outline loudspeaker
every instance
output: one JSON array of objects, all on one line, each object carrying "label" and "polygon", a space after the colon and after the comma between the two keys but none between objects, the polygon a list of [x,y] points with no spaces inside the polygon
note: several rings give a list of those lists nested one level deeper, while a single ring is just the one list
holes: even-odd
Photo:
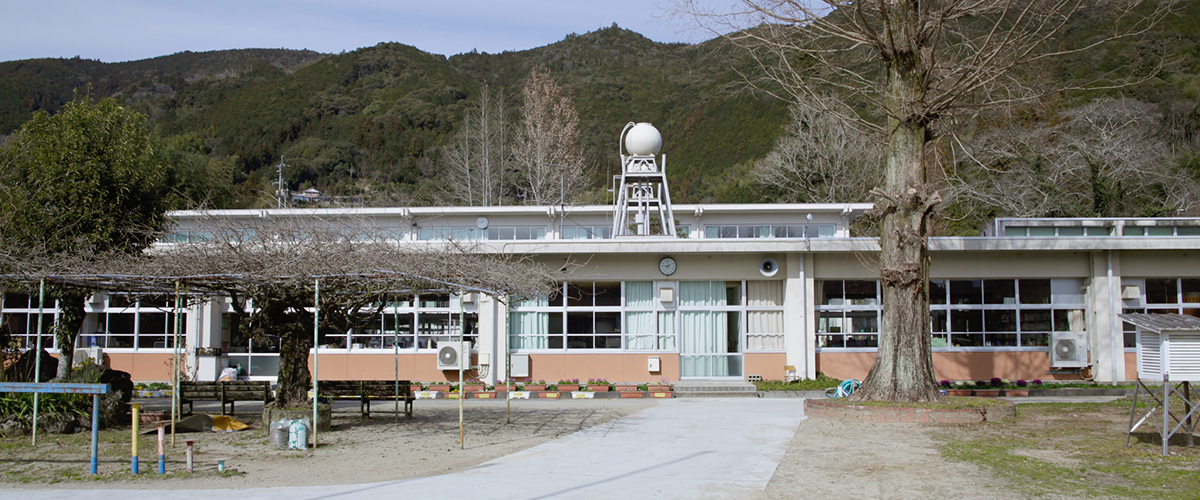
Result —
[{"label": "loudspeaker", "polygon": [[759,270],[761,274],[767,277],[772,277],[779,271],[779,264],[772,258],[765,258],[760,262]]}]

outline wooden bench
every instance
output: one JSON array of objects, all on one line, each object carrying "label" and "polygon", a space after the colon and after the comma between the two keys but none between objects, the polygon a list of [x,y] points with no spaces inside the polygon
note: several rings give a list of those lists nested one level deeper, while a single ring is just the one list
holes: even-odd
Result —
[{"label": "wooden bench", "polygon": [[222,405],[222,415],[227,415],[225,405],[229,403],[229,414],[235,413],[235,401],[260,401],[268,403],[274,400],[269,381],[180,381],[179,396],[180,405],[187,404],[189,409],[188,414],[193,413],[193,401],[219,401]]},{"label": "wooden bench", "polygon": [[399,381],[398,399],[396,381],[374,380],[359,380],[339,381],[323,380],[318,383],[319,397],[339,398],[358,398],[360,402],[360,410],[363,418],[370,418],[370,400],[385,400],[402,401],[404,405],[404,412],[408,419],[412,419],[412,409],[415,398],[410,389],[410,382],[406,380]]}]

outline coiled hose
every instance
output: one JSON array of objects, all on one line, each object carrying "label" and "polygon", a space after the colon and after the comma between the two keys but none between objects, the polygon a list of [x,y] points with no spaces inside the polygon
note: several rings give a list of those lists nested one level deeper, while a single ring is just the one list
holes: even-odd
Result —
[{"label": "coiled hose", "polygon": [[848,379],[841,382],[838,386],[829,388],[825,390],[826,397],[832,399],[841,398],[849,396],[862,384],[858,379]]}]

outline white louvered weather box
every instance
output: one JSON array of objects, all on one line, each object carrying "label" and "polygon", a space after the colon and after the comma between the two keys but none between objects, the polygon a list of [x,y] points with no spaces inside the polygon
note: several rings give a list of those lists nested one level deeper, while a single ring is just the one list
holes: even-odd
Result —
[{"label": "white louvered weather box", "polygon": [[1194,316],[1178,314],[1153,314],[1136,313],[1119,315],[1121,319],[1137,327],[1138,377],[1144,380],[1157,380],[1175,382],[1200,382],[1200,319]]}]

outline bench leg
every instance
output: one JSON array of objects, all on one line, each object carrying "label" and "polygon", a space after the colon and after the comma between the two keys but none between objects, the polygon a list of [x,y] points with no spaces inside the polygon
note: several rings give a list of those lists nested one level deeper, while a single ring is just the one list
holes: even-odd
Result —
[{"label": "bench leg", "polygon": [[406,411],[407,419],[411,420],[413,417],[413,399],[405,399],[405,407]]}]

